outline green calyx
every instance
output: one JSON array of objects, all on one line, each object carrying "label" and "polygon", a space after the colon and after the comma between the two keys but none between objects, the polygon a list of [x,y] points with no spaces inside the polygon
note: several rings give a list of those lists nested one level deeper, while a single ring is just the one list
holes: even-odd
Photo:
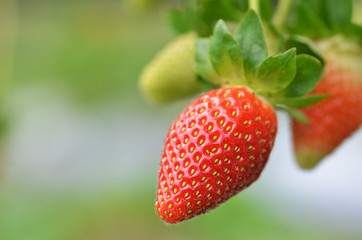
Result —
[{"label": "green calyx", "polygon": [[199,38],[196,43],[196,71],[202,80],[218,87],[229,86],[246,86],[253,90],[255,93],[269,102],[277,109],[285,110],[293,117],[302,122],[307,122],[306,117],[297,108],[307,106],[315,103],[327,97],[326,95],[316,95],[304,96],[313,90],[317,83],[322,73],[322,64],[316,57],[305,54],[297,54],[296,49],[294,48],[289,49],[282,53],[272,56],[268,56],[267,45],[265,40],[263,28],[260,17],[252,10],[249,11],[236,29],[233,36],[228,30],[224,22],[221,20],[216,24],[212,38]]}]

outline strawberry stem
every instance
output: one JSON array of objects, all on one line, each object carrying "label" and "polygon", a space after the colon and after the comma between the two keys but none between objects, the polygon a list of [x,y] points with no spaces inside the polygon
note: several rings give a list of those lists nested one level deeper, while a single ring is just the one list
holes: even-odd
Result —
[{"label": "strawberry stem", "polygon": [[283,29],[285,22],[289,12],[289,10],[291,6],[291,0],[279,0],[277,6],[274,17],[273,16],[272,22],[276,28],[277,27],[279,29]]},{"label": "strawberry stem", "polygon": [[249,10],[253,10],[257,13],[259,14],[259,0],[250,0],[248,1],[249,3]]}]

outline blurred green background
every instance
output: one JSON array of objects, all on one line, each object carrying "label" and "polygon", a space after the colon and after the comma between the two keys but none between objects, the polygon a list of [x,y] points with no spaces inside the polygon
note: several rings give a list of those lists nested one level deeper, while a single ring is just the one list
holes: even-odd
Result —
[{"label": "blurred green background", "polygon": [[144,65],[169,41],[174,37],[165,20],[164,10],[168,6],[160,1],[136,0],[132,1],[110,0],[60,0],[1,0],[0,5],[0,35],[1,127],[0,240],[57,240],[172,239],[352,239],[362,239],[362,204],[361,149],[362,135],[360,130],[317,169],[311,172],[300,171],[294,162],[290,140],[289,123],[285,115],[279,114],[280,129],[275,147],[265,170],[258,182],[225,204],[205,215],[174,226],[165,225],[159,220],[154,208],[155,190],[163,140],[169,125],[189,100],[160,106],[149,104],[138,91],[137,79]]}]

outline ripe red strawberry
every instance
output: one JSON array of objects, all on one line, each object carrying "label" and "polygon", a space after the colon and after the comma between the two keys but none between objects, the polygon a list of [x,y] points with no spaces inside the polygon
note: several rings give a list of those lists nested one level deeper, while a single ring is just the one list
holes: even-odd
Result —
[{"label": "ripe red strawberry", "polygon": [[[268,57],[266,46],[260,19],[254,11],[249,11],[233,36],[229,33],[225,24],[221,20],[217,23],[213,37],[209,39],[198,39],[196,45],[196,67],[199,77],[206,82],[222,88],[210,91],[193,102],[183,111],[171,126],[166,137],[159,175],[156,204],[157,213],[166,223],[176,223],[202,214],[224,202],[254,182],[260,175],[267,161],[273,146],[277,130],[277,119],[274,107],[285,110],[295,117],[304,120],[303,114],[294,108],[309,105],[324,98],[317,96],[303,97],[312,90],[309,86],[314,86],[320,75],[321,67],[320,63],[312,57],[305,55],[296,56],[296,49],[290,49],[283,53]],[[308,84],[305,88],[303,83],[307,80]],[[292,96],[298,90],[298,97]],[[307,67],[309,71],[302,71]]]},{"label": "ripe red strawberry", "polygon": [[313,93],[318,94],[330,94],[330,97],[314,105],[301,109],[308,118],[310,124],[306,125],[293,120],[292,126],[295,154],[300,167],[308,169],[312,168],[320,162],[324,157],[330,153],[355,131],[362,125],[362,76],[359,70],[350,67],[354,65],[342,66],[338,60],[334,59],[327,60],[324,76],[318,84]]},{"label": "ripe red strawberry", "polygon": [[266,102],[260,99],[246,87],[228,87],[208,92],[192,103],[183,111],[172,125],[167,135],[159,175],[159,182],[157,194],[156,209],[161,218],[168,223],[176,223],[204,213],[220,204],[250,185],[258,178],[266,163],[273,145],[277,130],[277,118],[274,109]]},{"label": "ripe red strawberry", "polygon": [[[287,31],[293,35],[298,34],[298,38],[291,38],[302,40],[300,36],[312,38],[313,42],[304,40],[295,45],[299,52],[308,52],[325,60],[325,74],[313,92],[319,94],[329,94],[330,97],[314,105],[302,109],[311,124],[306,125],[293,121],[292,126],[295,154],[301,168],[310,169],[317,165],[323,158],[333,151],[348,137],[361,126],[362,122],[362,47],[362,26],[351,22],[353,5],[352,0],[340,0],[330,1],[316,0],[314,1],[299,1],[293,8],[293,18],[288,24]],[[305,47],[308,42],[314,44],[316,48]]]}]

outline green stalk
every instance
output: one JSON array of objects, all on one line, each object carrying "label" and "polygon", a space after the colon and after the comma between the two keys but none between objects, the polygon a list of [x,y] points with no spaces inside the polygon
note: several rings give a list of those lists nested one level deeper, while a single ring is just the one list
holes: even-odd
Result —
[{"label": "green stalk", "polygon": [[292,1],[290,0],[279,0],[278,3],[272,22],[275,27],[279,29],[281,29],[283,28],[291,6]]},{"label": "green stalk", "polygon": [[255,12],[259,14],[259,0],[251,0],[247,1],[249,2],[249,9],[251,9],[255,11]]}]

